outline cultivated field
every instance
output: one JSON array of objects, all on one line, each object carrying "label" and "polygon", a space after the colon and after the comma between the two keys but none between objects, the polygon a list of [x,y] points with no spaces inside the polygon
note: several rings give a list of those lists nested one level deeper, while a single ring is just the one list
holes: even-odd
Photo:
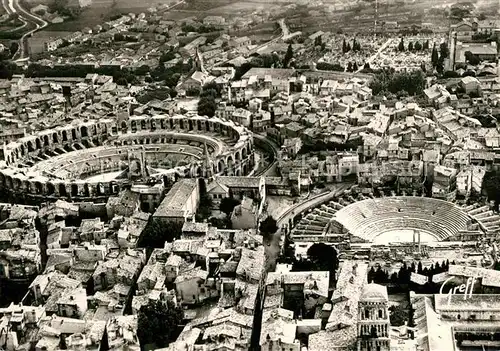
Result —
[{"label": "cultivated field", "polygon": [[44,31],[35,32],[32,37],[28,39],[28,45],[30,49],[30,54],[35,54],[40,53],[44,51],[44,43],[50,40],[50,39],[54,39],[66,36],[72,32],[64,31]]},{"label": "cultivated field", "polygon": [[[321,30],[353,32],[360,31],[366,32],[374,29],[375,13],[375,6],[373,1],[364,3],[356,8],[342,11],[334,10],[328,6],[339,2],[336,0],[324,0],[321,6],[315,6],[310,2],[299,0],[253,0],[249,1],[233,0],[187,0],[186,3],[168,12],[166,17],[175,20],[193,16],[202,17],[208,15],[241,16],[261,9],[270,10],[276,14],[276,8],[283,8],[290,3],[298,4],[298,8],[287,12],[281,16],[286,18],[292,30],[300,30],[310,32]],[[448,8],[459,0],[417,0],[412,3],[403,2],[389,5],[381,1],[378,8],[378,22],[380,27],[383,22],[396,21],[402,26],[420,25],[424,23],[431,23],[434,29],[439,27],[448,28],[449,22],[445,15],[444,9]],[[87,27],[92,27],[105,21],[111,16],[129,12],[140,13],[153,6],[176,3],[180,0],[94,0],[91,6],[83,11],[78,19],[64,23],[48,25],[47,31],[73,31]],[[488,14],[497,13],[500,8],[498,0],[479,0],[475,2],[477,11],[483,11]],[[23,0],[31,7],[41,3],[50,4],[51,0]]]}]

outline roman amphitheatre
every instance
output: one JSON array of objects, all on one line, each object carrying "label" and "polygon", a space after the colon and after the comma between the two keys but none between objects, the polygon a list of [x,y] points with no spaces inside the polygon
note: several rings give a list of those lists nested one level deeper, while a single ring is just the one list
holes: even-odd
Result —
[{"label": "roman amphitheatre", "polygon": [[105,202],[108,197],[116,194],[122,189],[141,182],[149,184],[161,183],[165,176],[176,172],[180,176],[209,177],[216,175],[247,175],[254,167],[254,151],[253,136],[247,129],[232,122],[219,119],[196,116],[156,116],[135,116],[121,120],[103,119],[96,121],[74,121],[68,125],[42,131],[7,144],[0,152],[3,160],[0,169],[0,187],[12,201],[31,203],[48,200],[64,199],[74,201]]}]

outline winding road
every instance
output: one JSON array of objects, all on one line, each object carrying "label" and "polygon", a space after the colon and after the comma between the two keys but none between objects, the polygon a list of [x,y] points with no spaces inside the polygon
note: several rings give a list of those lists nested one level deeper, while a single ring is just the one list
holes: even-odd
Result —
[{"label": "winding road", "polygon": [[268,155],[270,156],[269,161],[270,161],[268,165],[263,169],[257,172],[252,176],[266,176],[273,167],[277,164],[278,160],[278,153],[279,147],[272,141],[266,137],[265,136],[254,133],[254,135],[253,133],[254,139],[258,139],[259,141],[268,145],[271,150],[272,148],[272,155]]},{"label": "winding road", "polygon": [[28,12],[19,4],[19,0],[2,0],[2,5],[8,14],[18,14],[19,20],[23,22],[23,26],[16,28],[16,30],[21,30],[31,24],[35,27],[29,30],[23,34],[19,41],[18,51],[13,55],[12,59],[16,61],[20,61],[28,59],[27,54],[27,40],[32,34],[41,29],[45,28],[48,24],[45,20]]}]

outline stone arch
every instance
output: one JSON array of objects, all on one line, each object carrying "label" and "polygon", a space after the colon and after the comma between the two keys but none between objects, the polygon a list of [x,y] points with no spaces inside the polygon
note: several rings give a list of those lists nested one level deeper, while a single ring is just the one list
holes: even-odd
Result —
[{"label": "stone arch", "polygon": [[42,148],[42,143],[40,139],[38,138],[35,140],[36,144],[36,149],[39,150]]},{"label": "stone arch", "polygon": [[62,140],[63,142],[67,142],[68,140],[68,135],[66,130],[63,130],[62,133]]},{"label": "stone arch", "polygon": [[20,147],[21,155],[21,156],[25,156],[26,150],[24,143],[23,145],[22,143]]},{"label": "stone arch", "polygon": [[47,195],[54,195],[55,193],[55,187],[53,183],[49,182],[47,184]]},{"label": "stone arch", "polygon": [[53,133],[52,137],[53,141],[54,144],[58,144],[59,142],[59,137],[57,133]]},{"label": "stone arch", "polygon": [[102,183],[98,183],[96,189],[96,193],[99,197],[99,195],[104,195],[105,193],[104,185]]},{"label": "stone arch", "polygon": [[184,120],[182,119],[180,119],[179,122],[180,129],[184,129]]},{"label": "stone arch", "polygon": [[31,193],[31,184],[28,180],[24,180],[26,181],[23,181],[23,188],[25,189],[26,193]]},{"label": "stone arch", "polygon": [[150,122],[150,127],[151,131],[155,131],[156,129],[156,120],[152,119]]},{"label": "stone arch", "polygon": [[193,129],[193,122],[190,118],[188,121],[188,127],[189,131],[192,131]]},{"label": "stone arch", "polygon": [[6,186],[8,189],[12,189],[13,188],[13,184],[12,177],[8,176],[6,178]]},{"label": "stone arch", "polygon": [[133,133],[137,132],[137,124],[135,120],[132,120],[131,123],[131,130]]},{"label": "stone arch", "polygon": [[81,138],[85,138],[89,136],[88,128],[87,126],[83,126],[80,128],[80,132]]},{"label": "stone arch", "polygon": [[50,144],[49,140],[49,136],[48,135],[44,135],[43,138],[43,143],[45,147],[49,146]]},{"label": "stone arch", "polygon": [[78,139],[77,137],[77,133],[76,129],[72,129],[71,132],[72,136],[72,140],[76,140]]},{"label": "stone arch", "polygon": [[59,183],[58,187],[59,189],[59,195],[63,197],[66,197],[67,195],[66,187],[64,183]]},{"label": "stone arch", "polygon": [[95,124],[94,123],[91,127],[91,134],[93,135],[97,135],[97,125]]},{"label": "stone arch", "polygon": [[205,129],[208,133],[210,130],[210,124],[208,120],[205,120]]},{"label": "stone arch", "polygon": [[222,173],[225,169],[225,164],[223,160],[224,159],[220,159],[217,164],[217,173]]},{"label": "stone arch", "polygon": [[242,158],[244,161],[247,157],[247,151],[245,147],[242,149]]},{"label": "stone arch", "polygon": [[242,167],[243,173],[243,175],[247,175],[248,173],[248,167],[245,163]]},{"label": "stone arch", "polygon": [[13,188],[16,189],[21,189],[22,185],[22,183],[21,179],[17,178],[13,178]]},{"label": "stone arch", "polygon": [[122,133],[127,133],[128,131],[128,126],[126,121],[122,121],[121,123],[121,127]]},{"label": "stone arch", "polygon": [[147,128],[147,121],[144,119],[142,119],[140,123],[141,123],[141,130],[146,130]]},{"label": "stone arch", "polygon": [[236,161],[240,161],[241,160],[240,153],[241,152],[237,151],[235,153],[235,159]]},{"label": "stone arch", "polygon": [[27,146],[28,148],[28,152],[32,152],[35,151],[35,148],[32,141],[28,141]]},{"label": "stone arch", "polygon": [[89,197],[91,196],[90,192],[90,188],[88,183],[85,183],[84,185],[83,194],[84,192],[84,197]]},{"label": "stone arch", "polygon": [[170,118],[169,121],[169,125],[171,130],[174,129],[174,123],[173,119]]},{"label": "stone arch", "polygon": [[226,162],[228,169],[231,169],[233,167],[234,163],[233,157],[231,155],[227,157],[227,161]]},{"label": "stone arch", "polygon": [[74,197],[78,196],[79,194],[79,192],[78,185],[73,183],[72,185],[71,183],[71,196]]},{"label": "stone arch", "polygon": [[38,194],[42,194],[43,192],[43,187],[42,183],[37,181],[36,183],[35,181],[35,193]]},{"label": "stone arch", "polygon": [[202,129],[202,121],[198,119],[197,122],[197,128],[200,132]]},{"label": "stone arch", "polygon": [[202,177],[203,177],[203,173],[202,168],[198,165],[197,167],[196,165],[195,172],[195,176],[199,178]]},{"label": "stone arch", "polygon": [[163,117],[160,121],[160,129],[162,129],[162,130],[166,129],[166,121]]},{"label": "stone arch", "polygon": [[240,169],[236,169],[235,174],[237,176],[241,176],[241,174]]}]

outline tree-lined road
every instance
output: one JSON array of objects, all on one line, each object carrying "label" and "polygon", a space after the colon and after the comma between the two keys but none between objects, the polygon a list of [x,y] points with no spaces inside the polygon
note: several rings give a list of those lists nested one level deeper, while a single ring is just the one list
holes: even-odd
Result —
[{"label": "tree-lined road", "polygon": [[2,0],[2,5],[6,11],[9,15],[16,14],[19,16],[19,20],[23,22],[23,26],[16,28],[17,30],[21,30],[31,24],[33,28],[24,33],[20,39],[17,52],[13,55],[12,60],[21,60],[27,58],[27,40],[32,34],[41,29],[46,27],[48,24],[45,20],[28,12],[19,4],[19,0]]}]

